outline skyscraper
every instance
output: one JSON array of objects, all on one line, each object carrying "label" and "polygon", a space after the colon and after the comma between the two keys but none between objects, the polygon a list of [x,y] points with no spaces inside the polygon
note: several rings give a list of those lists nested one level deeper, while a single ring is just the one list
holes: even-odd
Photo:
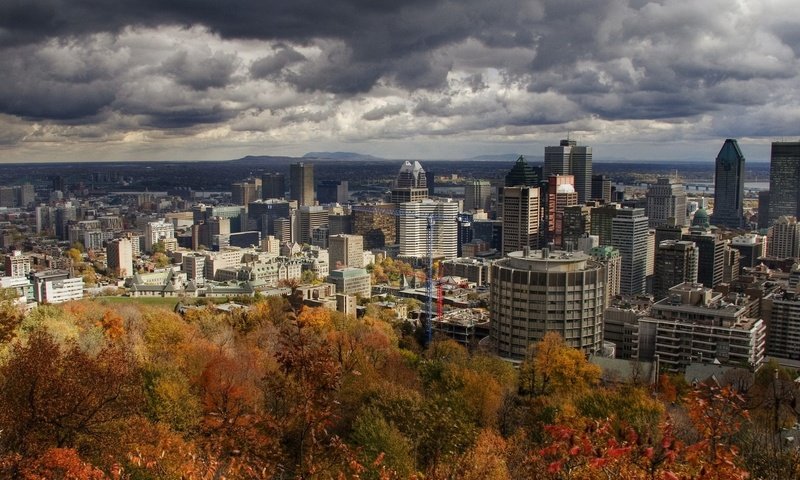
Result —
[{"label": "skyscraper", "polygon": [[274,173],[266,173],[262,174],[262,199],[279,198],[284,198],[285,194],[285,175],[281,173],[272,172]]},{"label": "skyscraper", "polygon": [[390,202],[399,204],[407,202],[418,201],[429,197],[427,174],[421,165],[418,161],[413,162],[405,161],[401,167],[395,182],[395,186],[391,191],[391,197]]},{"label": "skyscraper", "polygon": [[505,186],[509,187],[514,186],[539,186],[542,176],[541,168],[535,168],[529,165],[523,156],[520,154],[515,164],[505,177]]},{"label": "skyscraper", "polygon": [[535,248],[539,245],[540,201],[540,191],[538,187],[523,186],[503,187],[502,253],[506,254],[513,251],[521,250],[526,247]]},{"label": "skyscraper", "polygon": [[669,178],[659,178],[656,184],[651,184],[648,189],[646,198],[647,204],[646,213],[649,219],[650,227],[656,227],[660,225],[669,224],[681,226],[686,224],[686,207],[687,195],[684,185],[673,179]]},{"label": "skyscraper", "polygon": [[465,192],[464,211],[474,211],[478,209],[489,210],[491,195],[491,185],[489,181],[476,179],[468,181],[465,185]]},{"label": "skyscraper", "polygon": [[574,175],[574,188],[578,195],[578,203],[585,203],[592,198],[592,148],[587,146],[578,146],[574,140],[561,140],[560,145],[545,147],[544,166],[544,173],[545,179],[551,175]]},{"label": "skyscraper", "polygon": [[313,164],[309,164],[301,162],[290,165],[290,200],[297,200],[299,206],[314,206],[314,173]]},{"label": "skyscraper", "polygon": [[616,211],[616,215],[612,220],[612,226],[611,245],[619,249],[622,259],[620,289],[623,294],[645,294],[646,286],[647,252],[648,242],[648,220],[642,208],[623,208]]},{"label": "skyscraper", "polygon": [[571,175],[552,175],[548,178],[547,201],[547,241],[552,243],[559,247],[562,247],[563,220],[564,208],[578,204],[578,195],[574,187],[574,177]]},{"label": "skyscraper", "polygon": [[714,233],[700,228],[693,227],[688,234],[683,236],[683,240],[693,241],[697,246],[699,250],[698,276],[697,281],[711,289],[722,282],[724,271],[724,256],[725,242]]},{"label": "skyscraper", "polygon": [[799,216],[800,212],[798,208],[800,195],[800,142],[773,142],[771,150],[770,181],[770,193],[768,213],[770,225],[781,216]]},{"label": "skyscraper", "polygon": [[692,283],[697,283],[699,254],[696,244],[690,241],[665,240],[658,245],[655,255],[655,270],[653,282],[653,290],[654,300],[658,301],[668,296],[671,287],[687,282]]},{"label": "skyscraper", "polygon": [[733,228],[741,228],[743,223],[744,173],[745,159],[735,139],[726,139],[716,159],[715,178],[714,208],[711,222],[715,225]]},{"label": "skyscraper", "polygon": [[337,269],[349,267],[364,268],[364,260],[363,237],[359,235],[333,235],[329,237],[329,262],[333,269]]},{"label": "skyscraper", "polygon": [[610,178],[606,175],[592,175],[592,189],[591,198],[594,200],[601,200],[606,203],[611,203],[611,187],[612,187]]},{"label": "skyscraper", "polygon": [[768,255],[771,257],[782,258],[791,258],[800,256],[800,224],[794,216],[782,216],[770,227],[767,242]]},{"label": "skyscraper", "polygon": [[429,214],[434,216],[433,231],[433,243],[432,248],[434,257],[443,257],[447,259],[457,258],[457,225],[456,220],[459,204],[452,201],[436,201],[427,199],[422,201],[402,203],[398,206],[399,216],[399,224],[400,256],[422,258],[427,258],[427,222]]}]

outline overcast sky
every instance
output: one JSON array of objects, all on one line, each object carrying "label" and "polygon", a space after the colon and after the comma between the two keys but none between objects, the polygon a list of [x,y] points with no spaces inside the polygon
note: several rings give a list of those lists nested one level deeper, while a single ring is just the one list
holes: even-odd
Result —
[{"label": "overcast sky", "polygon": [[738,138],[748,160],[767,160],[770,141],[800,137],[800,10],[796,0],[682,0],[658,2],[631,0],[94,0],[1,0],[0,15],[0,161],[171,159],[229,159],[251,154],[300,155],[308,151],[345,150],[392,158],[458,158],[497,153],[539,153],[569,133],[582,144],[593,145],[596,158],[661,159],[714,158],[726,137]]}]

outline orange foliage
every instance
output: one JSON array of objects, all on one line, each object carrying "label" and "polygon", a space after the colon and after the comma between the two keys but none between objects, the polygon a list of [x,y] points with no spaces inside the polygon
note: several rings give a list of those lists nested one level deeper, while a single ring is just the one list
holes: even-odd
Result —
[{"label": "orange foliage", "polygon": [[50,448],[40,456],[27,458],[18,465],[17,478],[24,480],[50,480],[54,479],[67,480],[104,480],[108,478],[103,472],[90,464],[83,461],[74,449],[68,448]]}]

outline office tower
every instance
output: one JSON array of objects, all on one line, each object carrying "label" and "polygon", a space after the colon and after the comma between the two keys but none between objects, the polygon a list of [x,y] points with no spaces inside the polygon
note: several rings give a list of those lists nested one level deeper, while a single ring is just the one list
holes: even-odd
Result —
[{"label": "office tower", "polygon": [[612,187],[610,178],[606,175],[592,175],[592,188],[591,199],[603,201],[605,203],[611,203],[611,193]]},{"label": "office tower", "polygon": [[526,358],[530,344],[539,341],[549,332],[557,332],[563,337],[567,344],[588,354],[600,351],[602,343],[602,332],[605,292],[605,272],[603,266],[585,254],[578,252],[568,253],[563,251],[531,250],[526,248],[522,251],[510,252],[505,258],[496,261],[491,267],[490,302],[491,327],[490,336],[496,354],[507,359],[522,360]]},{"label": "office tower", "polygon": [[330,213],[329,211],[328,221],[329,229],[331,235],[345,234],[349,234],[353,233],[352,218],[352,214],[346,214]]},{"label": "office tower", "polygon": [[364,267],[364,260],[363,237],[359,235],[331,235],[328,240],[329,262],[332,269],[338,269],[348,267],[355,267],[360,268]]},{"label": "office tower", "polygon": [[312,244],[312,234],[313,230],[323,225],[327,225],[328,213],[324,207],[320,206],[313,206],[301,205],[297,211],[298,223],[298,237],[295,241],[302,244]]},{"label": "office tower", "polygon": [[538,187],[541,180],[542,180],[541,167],[533,167],[528,164],[524,157],[520,155],[512,168],[505,177],[504,181],[505,187],[520,186],[527,186]]},{"label": "office tower", "polygon": [[769,205],[770,191],[759,191],[758,194],[758,208],[757,212],[758,216],[758,223],[757,225],[759,229],[766,229],[770,226]]},{"label": "office tower", "polygon": [[712,232],[698,228],[693,227],[688,234],[683,236],[682,240],[692,241],[696,244],[699,250],[698,277],[698,282],[711,289],[722,282],[724,270],[724,254],[725,242]]},{"label": "office tower", "polygon": [[740,266],[741,261],[740,258],[741,257],[740,252],[736,249],[732,248],[728,245],[726,245],[724,250],[723,273],[723,283],[729,284],[735,281],[739,278]]},{"label": "office tower", "polygon": [[233,183],[231,186],[232,197],[231,202],[235,205],[246,205],[258,199],[258,187],[261,182],[259,178],[257,182],[253,179],[249,179],[241,182]]},{"label": "office tower", "polygon": [[613,221],[620,209],[620,205],[615,203],[611,204],[605,205],[593,208],[590,213],[590,218],[591,234],[598,236],[600,246],[612,245],[612,233]]},{"label": "office tower", "polygon": [[274,234],[274,221],[278,218],[289,218],[291,209],[290,202],[274,198],[263,200],[259,200],[248,204],[247,211],[247,215],[249,228],[241,230],[255,230],[261,232],[262,238],[268,235]]},{"label": "office tower", "polygon": [[744,169],[745,159],[735,139],[726,139],[716,159],[715,170],[715,177],[714,208],[712,218],[712,224],[719,226],[724,226],[730,228],[739,228],[743,227]]},{"label": "office tower", "polygon": [[651,227],[656,227],[664,224],[668,224],[682,226],[686,224],[686,205],[687,197],[684,185],[673,179],[669,178],[659,178],[656,184],[651,184],[648,189],[646,197],[646,215],[648,216]]},{"label": "office tower", "polygon": [[321,204],[331,204],[335,203],[344,204],[349,201],[349,186],[348,181],[330,180],[323,180],[317,184],[317,201]]},{"label": "office tower", "polygon": [[429,197],[428,180],[427,174],[418,161],[411,162],[406,160],[401,167],[395,181],[395,186],[391,191],[391,202],[397,204],[408,202],[413,202],[425,199]]},{"label": "office tower", "polygon": [[591,213],[592,207],[581,205],[566,206],[563,211],[563,220],[562,243],[565,249],[577,249],[578,241],[581,237],[589,234],[591,230]]},{"label": "office tower", "polygon": [[552,175],[548,178],[547,201],[547,242],[553,244],[558,247],[562,247],[563,217],[564,209],[569,206],[578,205],[578,195],[574,187],[574,177],[571,175]]},{"label": "office tower", "polygon": [[770,179],[770,195],[768,215],[770,225],[782,216],[799,216],[800,212],[798,199],[800,198],[800,142],[773,142],[771,150]]},{"label": "office tower", "polygon": [[514,186],[502,188],[503,206],[502,233],[502,253],[504,254],[526,248],[535,248],[539,246],[540,202],[540,191],[538,187],[522,186]]},{"label": "office tower", "polygon": [[766,255],[766,237],[756,234],[750,233],[732,238],[729,246],[739,251],[740,255],[740,266],[743,268],[747,267],[752,268],[760,263],[758,259]]},{"label": "office tower", "polygon": [[688,241],[665,240],[658,245],[655,256],[655,270],[653,284],[653,292],[654,300],[657,301],[667,297],[669,293],[669,289],[676,285],[688,282],[693,283],[697,282],[699,256],[699,250],[694,242]]},{"label": "office tower", "polygon": [[689,364],[694,362],[756,367],[764,360],[766,338],[764,321],[747,316],[751,306],[740,298],[732,302],[710,288],[694,284],[684,283],[670,289],[668,296],[653,305],[648,316],[639,319],[635,357],[642,361],[653,360],[657,354],[661,367],[670,372],[682,372]]},{"label": "office tower", "polygon": [[688,228],[680,226],[663,224],[654,228],[655,236],[654,242],[656,246],[665,240],[681,240],[684,233],[688,232]]},{"label": "office tower", "polygon": [[26,277],[31,270],[31,259],[29,256],[23,255],[21,251],[15,249],[13,252],[5,256],[5,277]]},{"label": "office tower", "polygon": [[621,278],[620,285],[621,293],[632,295],[645,293],[646,287],[647,254],[648,236],[648,219],[644,214],[644,209],[638,208],[623,208],[617,210],[612,222],[611,245],[619,250],[622,258]]},{"label": "office tower", "polygon": [[597,246],[589,249],[589,255],[596,261],[602,264],[605,270],[606,276],[606,286],[605,305],[608,307],[612,298],[621,293],[621,271],[622,261],[620,253],[616,248],[609,246]]},{"label": "office tower", "polygon": [[285,175],[282,173],[273,172],[271,173],[266,173],[262,174],[262,199],[280,198],[284,198],[286,189]]},{"label": "office tower", "polygon": [[69,202],[66,203],[57,207],[56,208],[54,217],[55,235],[60,240],[67,240],[69,232],[69,223],[76,221],[78,217],[77,208]]},{"label": "office tower", "polygon": [[174,225],[163,220],[159,220],[154,222],[148,222],[145,227],[145,249],[148,253],[152,253],[154,247],[158,242],[174,238]]},{"label": "office tower", "polygon": [[794,216],[780,216],[770,228],[767,238],[768,256],[779,258],[787,258],[800,256],[800,224]]},{"label": "office tower", "polygon": [[393,215],[396,205],[389,203],[362,205],[354,207],[352,213],[352,233],[363,236],[365,249],[383,248],[387,245],[391,245],[396,241],[397,229],[396,217]]},{"label": "office tower", "polygon": [[202,244],[208,248],[214,250],[221,246],[219,239],[220,236],[227,236],[231,235],[230,222],[230,218],[220,217],[210,217],[205,223],[201,225],[200,231]]},{"label": "office tower", "polygon": [[577,146],[576,142],[571,140],[561,140],[560,145],[545,147],[544,168],[544,174],[545,178],[555,175],[574,175],[574,188],[578,195],[578,203],[585,203],[592,198],[592,148],[585,146]]},{"label": "office tower", "polygon": [[464,211],[475,211],[481,209],[486,211],[490,211],[490,205],[492,189],[490,181],[484,180],[470,180],[465,185],[465,192]]},{"label": "office tower", "polygon": [[274,220],[274,235],[279,242],[282,243],[293,242],[291,219],[286,217],[281,217]]},{"label": "office tower", "polygon": [[473,214],[468,212],[462,212],[457,215],[457,257],[463,257],[463,245],[473,241],[474,231],[472,227],[473,218]]},{"label": "office tower", "polygon": [[434,220],[432,234],[432,252],[435,257],[443,257],[447,259],[457,258],[457,226],[456,219],[459,208],[458,203],[453,201],[436,201],[428,199],[417,202],[409,202],[398,205],[400,256],[404,257],[427,258],[427,251],[428,217],[432,215]]},{"label": "office tower", "polygon": [[130,238],[118,238],[108,242],[106,249],[108,272],[116,278],[124,278],[134,274],[133,263],[133,250],[132,243]]},{"label": "office tower", "polygon": [[298,201],[298,206],[313,206],[315,201],[314,182],[314,164],[299,162],[290,165],[290,199]]},{"label": "office tower", "polygon": [[502,239],[503,237],[503,220],[473,219],[472,224],[472,228],[473,232],[472,239],[474,241],[478,240],[486,242],[490,248],[498,251],[502,251],[503,245]]}]

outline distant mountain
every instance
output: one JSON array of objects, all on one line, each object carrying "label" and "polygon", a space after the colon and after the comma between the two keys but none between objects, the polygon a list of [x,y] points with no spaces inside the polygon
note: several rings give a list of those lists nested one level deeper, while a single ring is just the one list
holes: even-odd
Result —
[{"label": "distant mountain", "polygon": [[383,158],[377,157],[370,155],[351,152],[309,152],[302,156],[303,158],[314,159],[346,160],[386,160]]}]

